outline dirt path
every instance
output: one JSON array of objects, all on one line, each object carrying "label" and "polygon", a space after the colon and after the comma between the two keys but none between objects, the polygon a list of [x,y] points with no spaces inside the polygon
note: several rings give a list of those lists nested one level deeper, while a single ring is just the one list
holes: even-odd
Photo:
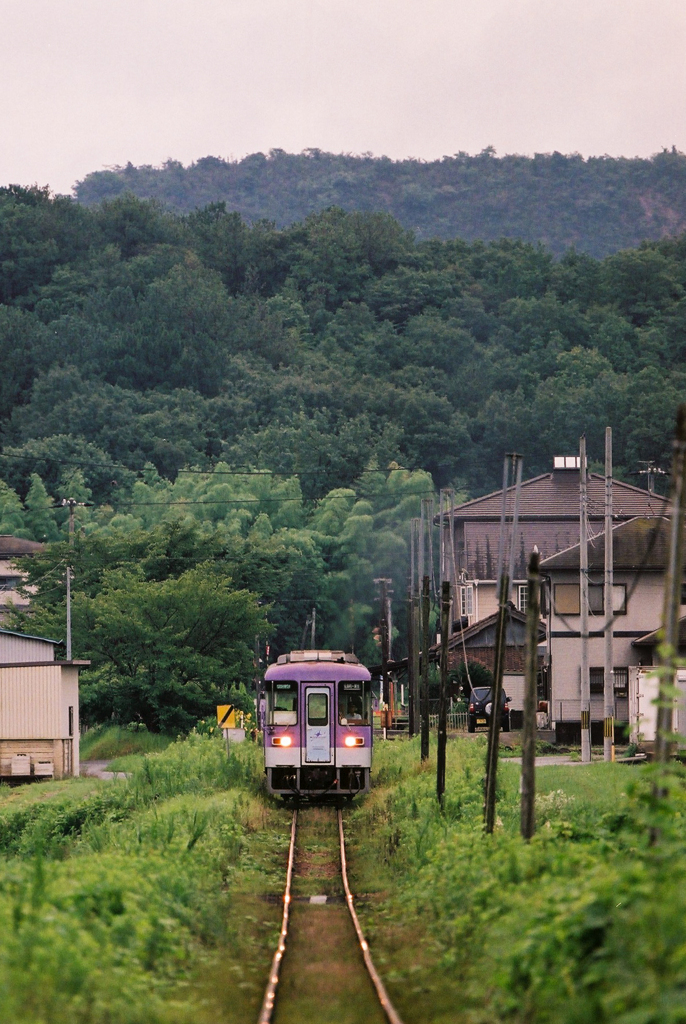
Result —
[{"label": "dirt path", "polygon": [[[274,1024],[385,1024],[386,1020],[365,967],[350,917],[344,901],[339,863],[337,822],[332,809],[313,807],[299,811],[298,835],[289,934],[277,997]],[[309,903],[309,898],[325,897],[327,902]]]}]

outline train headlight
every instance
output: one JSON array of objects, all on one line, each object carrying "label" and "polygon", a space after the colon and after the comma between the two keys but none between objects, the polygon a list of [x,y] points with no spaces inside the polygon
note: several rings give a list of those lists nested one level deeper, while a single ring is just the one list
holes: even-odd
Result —
[{"label": "train headlight", "polygon": [[350,748],[364,745],[364,738],[359,736],[347,735],[344,740],[344,743],[346,747]]},{"label": "train headlight", "polygon": [[292,744],[292,739],[289,735],[285,735],[278,737],[274,737],[272,740],[272,745],[277,746],[286,747],[290,747]]}]

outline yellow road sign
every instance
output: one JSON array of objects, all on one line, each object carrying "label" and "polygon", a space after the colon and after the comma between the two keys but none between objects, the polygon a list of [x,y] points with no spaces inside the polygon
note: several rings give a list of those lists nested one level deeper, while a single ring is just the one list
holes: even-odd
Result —
[{"label": "yellow road sign", "polygon": [[236,713],[233,705],[228,704],[217,706],[217,721],[220,728],[227,729],[236,727]]}]

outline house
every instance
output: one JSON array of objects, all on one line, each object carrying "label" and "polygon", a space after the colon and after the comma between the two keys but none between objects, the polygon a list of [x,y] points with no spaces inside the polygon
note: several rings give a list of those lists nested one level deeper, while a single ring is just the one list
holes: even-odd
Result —
[{"label": "house", "polygon": [[0,779],[21,781],[39,777],[60,778],[79,775],[79,713],[78,682],[79,670],[88,665],[87,661],[59,661],[55,659],[55,650],[62,642],[0,629]]},{"label": "house", "polygon": [[[613,643],[615,722],[629,724],[634,696],[630,687],[636,684],[638,666],[652,664],[656,630],[661,623],[665,569],[667,564],[670,522],[666,517],[636,517],[613,528],[614,585],[613,590]],[[549,633],[550,671],[550,718],[555,727],[558,741],[572,741],[580,736],[581,680],[580,592],[580,547],[578,543],[543,560],[541,566]],[[588,660],[590,671],[592,742],[602,742],[604,674],[604,570],[605,532],[590,537],[588,545],[589,616]],[[682,601],[686,595],[682,587]]]},{"label": "house", "polygon": [[[510,604],[506,618],[503,684],[504,691],[511,698],[512,728],[520,728],[524,702],[524,685],[526,638],[526,616]],[[477,662],[493,672],[495,665],[495,648],[498,613],[496,612],[486,618],[469,626],[463,631],[454,633],[449,640],[448,651],[449,670],[456,670],[461,664]],[[546,630],[541,622],[538,638],[539,645],[546,642]],[[544,655],[542,651],[539,655],[539,676],[544,670]],[[440,645],[431,649],[440,657]]]},{"label": "house", "polygon": [[[531,552],[536,545],[543,560],[579,542],[580,477],[578,456],[557,456],[553,461],[553,471],[522,482],[520,495],[518,528],[513,540],[515,557],[510,599],[521,612],[526,609],[526,567]],[[443,514],[442,521],[450,551],[450,530],[452,525],[459,598],[458,613],[468,617],[470,624],[489,617],[497,610],[497,566],[503,489],[462,504]],[[620,523],[638,517],[660,516],[665,510],[665,498],[614,479],[613,484],[613,522]],[[587,486],[590,529],[597,534],[604,529],[604,476],[590,472]],[[511,520],[514,501],[514,486],[508,490],[507,510]]]},{"label": "house", "polygon": [[15,563],[15,559],[26,556],[31,556],[44,549],[44,544],[8,535],[0,535],[0,622],[6,617],[8,606],[13,605],[20,610],[26,610],[28,602],[25,596],[19,594],[17,588],[23,583],[23,578]]},{"label": "house", "polygon": [[[526,637],[526,616],[510,604],[506,621],[503,689],[511,699],[512,728],[521,727],[521,717],[523,710]],[[464,664],[478,663],[493,673],[495,662],[496,625],[498,616],[496,612],[485,619],[472,624],[463,630],[454,632],[448,642],[448,671],[454,671]],[[408,671],[408,658],[388,662],[389,672],[403,674]],[[439,663],[442,646],[438,642],[429,648],[429,662]],[[546,643],[546,627],[541,622],[538,637],[539,645]],[[543,650],[539,655],[539,678],[543,679],[545,671]],[[373,677],[377,677],[381,671],[380,665],[370,668]]]}]

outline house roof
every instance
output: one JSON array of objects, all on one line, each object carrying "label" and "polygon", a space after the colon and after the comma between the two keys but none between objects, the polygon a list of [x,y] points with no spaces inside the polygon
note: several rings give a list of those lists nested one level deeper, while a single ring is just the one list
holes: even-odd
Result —
[{"label": "house roof", "polygon": [[[632,641],[632,646],[645,646],[656,647],[661,641],[661,637],[658,635],[661,630],[657,629],[641,637],[637,638]],[[682,648],[686,647],[686,617],[679,619],[678,642],[678,647]]]},{"label": "house roof", "polygon": [[[613,564],[615,570],[663,570],[667,564],[670,520],[664,517],[638,517],[613,528]],[[545,570],[558,569],[580,570],[580,546],[578,543],[543,560],[540,567]],[[590,538],[588,544],[588,570],[599,571],[604,570],[605,544],[604,531]]]},{"label": "house roof", "polygon": [[[448,647],[449,651],[462,648],[463,640],[466,646],[482,634],[491,631],[499,618],[497,612],[474,623],[463,631],[455,631],[449,641]],[[519,642],[512,640],[510,628],[513,623],[523,629],[526,625],[526,614],[517,610],[513,603],[509,602],[508,608],[509,614],[509,620],[506,624],[506,646],[520,646]],[[408,658],[387,663],[389,671],[399,671],[407,668]],[[441,643],[436,643],[429,647],[429,661],[438,661],[440,657]],[[538,642],[545,642],[547,635],[545,626],[542,621],[539,625]],[[375,666],[369,669],[372,675],[378,675],[381,671],[381,666]]]},{"label": "house roof", "polygon": [[10,535],[0,535],[0,558],[16,557],[24,555],[34,554],[44,548],[44,544]]},{"label": "house roof", "polygon": [[[519,520],[552,520],[579,519],[579,471],[560,470],[541,475],[522,482],[520,495]],[[668,499],[654,493],[617,480],[613,480],[613,515],[615,519],[624,520],[641,516],[648,517],[664,514]],[[453,514],[456,520],[500,520],[503,494],[501,489],[454,507]],[[589,473],[588,481],[589,520],[602,520],[604,516],[605,477],[599,474]],[[508,489],[508,513],[512,514],[515,487]],[[444,519],[449,516],[449,512],[443,512]],[[436,523],[440,522],[440,516],[436,516]]]},{"label": "house roof", "polygon": [[0,636],[5,635],[17,637],[24,639],[41,641],[55,645],[59,645],[63,643],[63,640],[57,640],[31,635],[24,634],[17,632],[4,629],[0,629]]}]

